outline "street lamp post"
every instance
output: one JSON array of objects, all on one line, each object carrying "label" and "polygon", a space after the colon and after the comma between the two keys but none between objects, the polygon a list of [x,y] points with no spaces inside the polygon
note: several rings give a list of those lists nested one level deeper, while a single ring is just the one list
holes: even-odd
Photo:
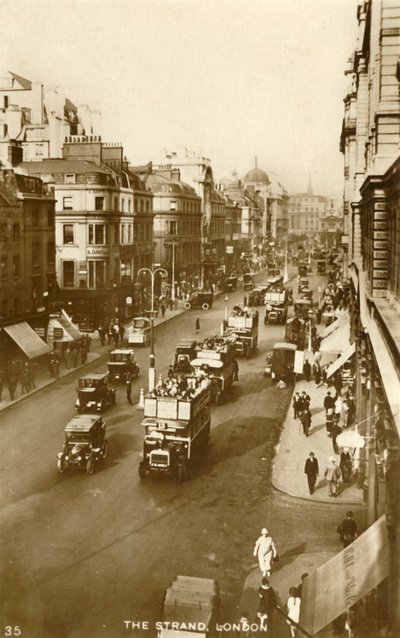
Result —
[{"label": "street lamp post", "polygon": [[148,389],[150,393],[155,387],[156,374],[155,365],[154,340],[154,287],[155,275],[158,273],[163,274],[168,276],[168,272],[162,267],[151,268],[143,267],[138,270],[137,275],[139,276],[142,274],[149,275],[151,280],[151,298],[150,321],[151,337],[149,359],[148,382]]},{"label": "street lamp post", "polygon": [[288,280],[288,263],[287,244],[287,237],[285,237],[285,253],[284,272],[284,276],[283,278],[285,284]]},{"label": "street lamp post", "polygon": [[228,296],[225,296],[224,300],[225,304],[225,309],[224,318],[227,323],[228,320],[228,303],[229,299]]}]

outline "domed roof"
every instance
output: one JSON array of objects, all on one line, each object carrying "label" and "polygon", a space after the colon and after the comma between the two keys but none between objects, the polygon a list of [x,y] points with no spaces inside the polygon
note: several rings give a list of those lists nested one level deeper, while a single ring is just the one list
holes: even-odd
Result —
[{"label": "domed roof", "polygon": [[248,172],[246,174],[243,179],[243,182],[247,183],[268,184],[270,181],[266,172],[261,169],[257,167],[257,158],[255,158],[255,167]]}]

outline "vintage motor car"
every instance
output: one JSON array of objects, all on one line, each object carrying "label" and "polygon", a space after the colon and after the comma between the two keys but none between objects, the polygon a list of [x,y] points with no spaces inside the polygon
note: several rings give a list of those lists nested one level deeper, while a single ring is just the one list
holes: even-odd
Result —
[{"label": "vintage motor car", "polygon": [[229,277],[224,279],[223,282],[223,290],[227,292],[237,290],[238,284],[238,280],[236,276],[234,277]]},{"label": "vintage motor car", "polygon": [[116,389],[109,386],[109,377],[108,373],[93,373],[80,378],[78,382],[77,393],[77,397],[75,403],[75,407],[78,412],[95,410],[102,411],[106,406],[114,404],[116,399]]},{"label": "vintage motor car", "polygon": [[172,369],[174,374],[190,374],[192,371],[191,365],[191,361],[196,358],[196,349],[197,343],[195,339],[185,339],[179,340],[176,346],[174,358],[172,365]]},{"label": "vintage motor car", "polygon": [[185,309],[198,308],[202,308],[203,310],[207,310],[211,308],[213,303],[213,292],[206,292],[196,291],[191,294],[189,300],[184,303]]},{"label": "vintage motor car", "polygon": [[146,346],[150,345],[151,337],[151,323],[149,317],[135,317],[127,327],[128,344],[138,344]]},{"label": "vintage motor car", "polygon": [[266,292],[269,286],[267,285],[260,285],[253,289],[250,293],[248,299],[248,306],[260,306],[264,305],[264,300]]},{"label": "vintage motor car", "polygon": [[255,277],[254,273],[244,273],[243,276],[243,289],[246,290],[253,290],[255,286]]},{"label": "vintage motor car", "polygon": [[135,378],[139,375],[140,369],[135,359],[134,350],[130,348],[120,348],[111,351],[109,360],[107,363],[109,373],[111,381],[125,381],[129,372],[131,378]]},{"label": "vintage motor car", "polygon": [[88,474],[93,474],[96,464],[101,460],[106,458],[108,451],[108,445],[105,437],[106,429],[105,423],[100,415],[94,415],[87,414],[83,415],[77,415],[68,422],[65,428],[65,439],[63,449],[57,456],[57,469],[61,475],[67,468],[72,467],[80,469],[85,469]]}]

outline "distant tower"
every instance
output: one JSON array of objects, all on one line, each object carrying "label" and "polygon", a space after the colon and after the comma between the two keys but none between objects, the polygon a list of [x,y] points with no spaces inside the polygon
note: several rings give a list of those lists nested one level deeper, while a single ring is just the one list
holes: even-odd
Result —
[{"label": "distant tower", "polygon": [[309,173],[309,177],[307,193],[310,196],[314,195],[313,194],[311,178],[311,173]]},{"label": "distant tower", "polygon": [[259,157],[255,156],[255,168],[258,168],[258,158]]}]

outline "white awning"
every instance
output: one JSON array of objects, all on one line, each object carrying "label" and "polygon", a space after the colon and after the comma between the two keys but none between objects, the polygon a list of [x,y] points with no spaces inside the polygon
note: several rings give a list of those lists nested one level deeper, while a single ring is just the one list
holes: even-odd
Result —
[{"label": "white awning", "polygon": [[3,329],[13,340],[21,350],[25,353],[28,358],[32,359],[50,352],[50,348],[38,335],[27,322],[23,322],[18,323],[3,327]]},{"label": "white awning", "polygon": [[339,327],[321,341],[320,348],[319,348],[321,352],[330,352],[343,353],[348,347],[350,340],[350,324],[348,320],[346,322],[339,325]]},{"label": "white awning", "polygon": [[335,361],[331,364],[327,370],[327,378],[333,375],[336,371],[340,369],[341,366],[345,364],[348,360],[355,352],[356,346],[355,342],[349,346]]},{"label": "white awning", "polygon": [[333,558],[304,579],[302,586],[302,590],[299,625],[310,634],[314,635],[334,620],[381,583],[389,574],[389,562],[388,541],[386,527],[386,517],[382,516],[351,544]]},{"label": "white awning", "polygon": [[349,322],[349,315],[347,311],[340,313],[334,321],[329,325],[323,328],[320,332],[320,336],[324,339],[330,334],[338,328],[348,322]]},{"label": "white awning", "polygon": [[48,341],[53,342],[51,341],[60,342],[72,342],[73,340],[72,336],[66,331],[58,319],[54,318],[50,318],[48,328]]}]

